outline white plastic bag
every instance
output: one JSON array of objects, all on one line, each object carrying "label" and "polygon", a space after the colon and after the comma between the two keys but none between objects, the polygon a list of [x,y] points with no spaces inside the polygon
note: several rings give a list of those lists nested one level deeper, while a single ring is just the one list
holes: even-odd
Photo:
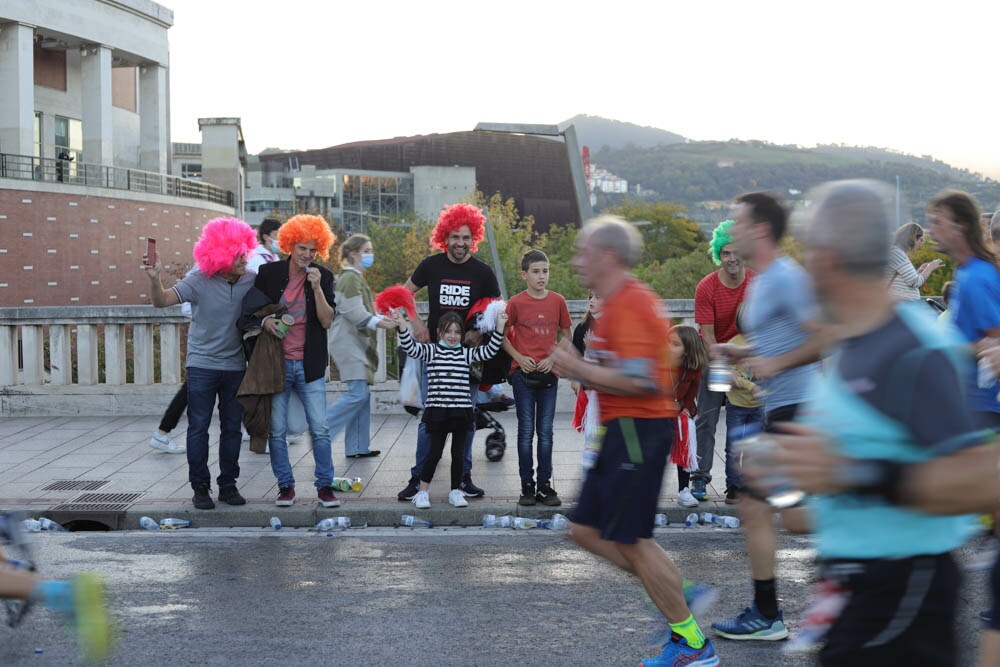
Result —
[{"label": "white plastic bag", "polygon": [[406,360],[400,379],[400,399],[404,407],[419,409],[423,409],[423,404],[421,396],[421,389],[419,373],[420,363],[416,360],[411,358]]}]

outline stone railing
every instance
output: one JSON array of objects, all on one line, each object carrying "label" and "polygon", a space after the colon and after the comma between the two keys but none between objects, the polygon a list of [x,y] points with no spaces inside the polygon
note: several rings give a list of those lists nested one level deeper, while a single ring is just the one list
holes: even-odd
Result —
[{"label": "stone railing", "polygon": [[[189,322],[178,306],[162,309],[149,306],[125,306],[0,308],[0,416],[59,415],[154,414],[161,412],[182,381],[182,357],[185,331]],[[392,403],[397,385],[389,376],[386,354],[388,348],[384,330],[378,330],[380,364],[376,376],[376,407],[382,402]],[[693,322],[693,300],[667,300],[667,305],[674,317],[689,323]],[[585,311],[587,301],[569,301],[570,313],[574,322],[579,321]],[[420,303],[417,311],[426,316],[426,303]],[[340,388],[331,382],[328,391],[336,393]]]}]

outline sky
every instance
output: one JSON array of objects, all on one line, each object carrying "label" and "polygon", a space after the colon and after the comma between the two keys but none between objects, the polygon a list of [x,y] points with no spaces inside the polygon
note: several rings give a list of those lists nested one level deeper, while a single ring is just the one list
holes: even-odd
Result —
[{"label": "sky", "polygon": [[1000,180],[1000,89],[996,77],[1000,56],[1000,4],[986,0],[833,2],[620,0],[609,2],[495,0],[282,0],[158,0],[175,13],[169,33],[172,141],[199,142],[198,117],[240,117],[247,150],[321,148],[355,141],[470,130],[479,122],[559,123],[581,113],[670,130],[694,140],[752,139],[807,146],[823,143],[877,146],[935,158]]}]

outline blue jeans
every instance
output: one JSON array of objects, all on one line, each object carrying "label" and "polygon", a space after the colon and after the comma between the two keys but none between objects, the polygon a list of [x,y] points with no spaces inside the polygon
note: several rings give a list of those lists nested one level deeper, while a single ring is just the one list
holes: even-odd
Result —
[{"label": "blue jeans", "polygon": [[726,408],[726,441],[725,450],[726,458],[725,463],[726,485],[728,489],[735,489],[742,488],[739,472],[739,468],[733,450],[735,443],[760,431],[763,427],[764,415],[763,407],[750,408],[737,406],[729,403]]},{"label": "blue jeans", "polygon": [[[418,426],[418,433],[415,466],[411,468],[411,478],[419,478],[422,472],[424,463],[429,455],[431,450],[430,434],[427,432],[425,424],[421,421]],[[472,447],[476,431],[474,422],[469,429],[464,447],[465,457],[463,468],[463,475],[471,474],[472,460]],[[425,363],[413,358],[407,358],[406,363],[420,363],[421,398],[425,403],[427,398],[427,371]],[[470,384],[470,398],[474,399],[478,384]]]},{"label": "blue jeans", "polygon": [[553,424],[557,396],[558,384],[545,388],[529,388],[526,383],[525,374],[519,369],[514,371],[510,381],[513,389],[518,429],[517,444],[519,464],[519,474],[522,485],[533,481],[533,456],[532,445],[537,431],[538,464],[537,480],[540,484],[551,480],[552,471]]},{"label": "blue jeans", "polygon": [[244,376],[244,371],[227,371],[187,367],[187,388],[188,404],[187,457],[189,468],[189,480],[192,485],[211,485],[211,476],[208,466],[209,427],[211,422],[213,409],[218,399],[220,425],[219,458],[220,473],[217,482],[219,488],[235,486],[240,473],[239,458],[242,437],[241,432],[242,407],[235,398]]},{"label": "blue jeans", "polygon": [[348,390],[326,409],[326,424],[331,442],[345,428],[345,454],[348,456],[367,453],[370,448],[370,388],[366,380],[346,380]]},{"label": "blue jeans", "polygon": [[332,485],[334,470],[329,433],[326,420],[326,380],[321,377],[311,382],[305,382],[303,360],[285,360],[285,391],[273,395],[269,439],[270,463],[279,487],[296,485],[289,459],[286,439],[289,398],[291,391],[295,391],[303,405],[312,440],[312,448],[315,465],[316,489]]}]

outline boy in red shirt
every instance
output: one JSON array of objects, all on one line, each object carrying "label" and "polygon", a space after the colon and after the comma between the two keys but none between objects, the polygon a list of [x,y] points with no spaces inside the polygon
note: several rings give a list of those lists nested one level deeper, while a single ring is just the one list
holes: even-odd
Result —
[{"label": "boy in red shirt", "polygon": [[[526,284],[526,290],[512,297],[507,306],[509,336],[503,340],[503,348],[512,358],[511,382],[518,422],[518,446],[519,472],[522,488],[519,505],[534,505],[539,501],[548,506],[557,506],[562,503],[551,484],[552,464],[553,425],[559,379],[552,371],[552,362],[549,356],[560,335],[569,340],[571,323],[566,301],[562,295],[548,290],[549,264],[547,256],[541,250],[530,250],[522,256],[520,273]],[[536,430],[538,437],[538,486],[534,480],[532,444]]]}]

